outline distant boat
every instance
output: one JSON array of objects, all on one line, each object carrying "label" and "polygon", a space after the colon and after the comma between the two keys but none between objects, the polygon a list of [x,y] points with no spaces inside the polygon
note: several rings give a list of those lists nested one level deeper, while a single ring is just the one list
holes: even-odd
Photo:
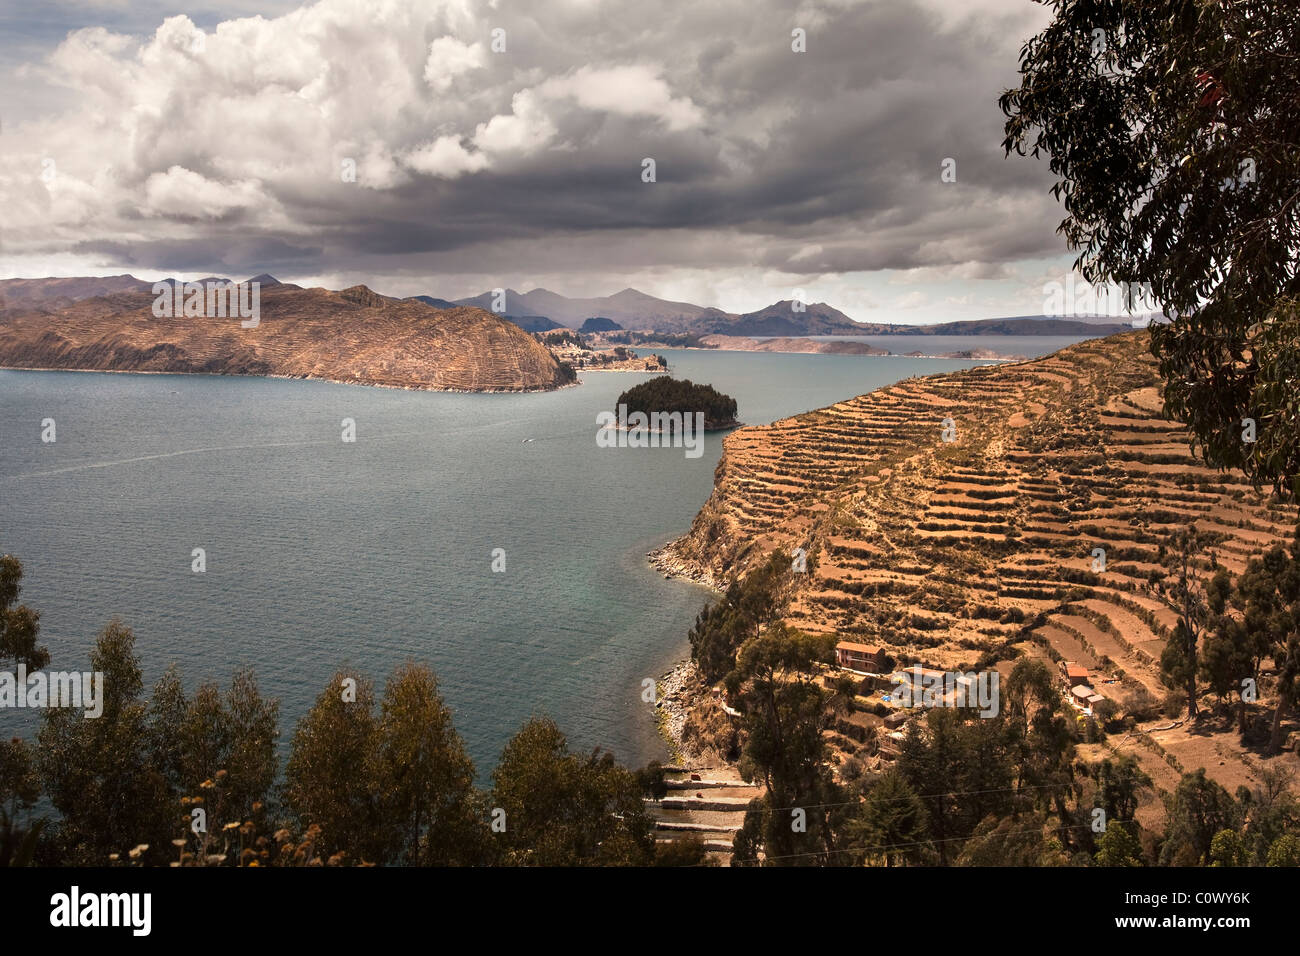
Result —
[{"label": "distant boat", "polygon": [[526,438],[522,440],[522,443],[530,443],[535,441],[535,439],[533,438]]}]

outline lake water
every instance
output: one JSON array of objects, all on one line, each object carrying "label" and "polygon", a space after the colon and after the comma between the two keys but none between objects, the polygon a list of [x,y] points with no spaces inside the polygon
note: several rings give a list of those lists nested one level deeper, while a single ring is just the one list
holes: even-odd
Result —
[{"label": "lake water", "polygon": [[808,336],[817,341],[853,341],[864,342],[902,356],[918,351],[930,356],[986,347],[1001,355],[1021,355],[1032,358],[1047,354],[1088,338],[1099,337],[1099,332],[1097,336],[1019,335],[980,336],[976,335],[864,335]]},{"label": "lake water", "polygon": [[[590,372],[580,387],[532,395],[459,395],[256,378],[53,372],[0,371],[0,551],[18,555],[25,566],[23,601],[38,609],[54,669],[84,669],[94,636],[114,614],[135,630],[148,686],[174,661],[191,689],[204,678],[226,683],[235,667],[252,665],[264,692],[281,700],[282,745],[338,666],[350,662],[381,683],[393,668],[409,658],[431,664],[482,778],[489,774],[509,736],[534,713],[555,717],[575,748],[606,747],[629,765],[664,756],[651,705],[641,702],[642,679],[657,677],[688,653],[687,632],[709,592],[664,578],[646,565],[645,552],[684,532],[710,492],[722,435],[707,435],[703,457],[689,460],[680,449],[603,449],[596,446],[596,416],[644,375]],[[737,399],[742,421],[760,423],[830,404],[906,377],[981,364],[949,360],[665,350],[673,375],[709,383]],[[0,710],[0,734],[33,732],[32,711]],[[191,573],[191,550],[205,548],[207,572]],[[39,440],[44,418],[56,420],[57,442]],[[343,418],[356,420],[356,443],[341,441]],[[495,548],[505,549],[505,573],[490,569]]]}]

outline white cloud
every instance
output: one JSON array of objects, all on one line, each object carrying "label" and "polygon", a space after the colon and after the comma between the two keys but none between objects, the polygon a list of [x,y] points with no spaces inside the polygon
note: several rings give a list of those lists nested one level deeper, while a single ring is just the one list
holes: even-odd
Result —
[{"label": "white cloud", "polygon": [[630,116],[648,116],[661,120],[672,130],[686,129],[699,125],[703,117],[702,111],[687,97],[673,97],[669,86],[659,75],[659,71],[644,64],[603,68],[584,66],[568,76],[547,80],[538,91],[549,98],[572,97],[582,108]]},{"label": "white cloud", "polygon": [[252,209],[263,205],[268,201],[256,182],[223,183],[209,179],[198,173],[175,164],[165,172],[150,175],[144,186],[145,201],[148,211],[163,217],[179,218],[218,219],[234,211]]},{"label": "white cloud", "polygon": [[474,137],[475,144],[480,148],[492,153],[505,153],[537,149],[549,142],[556,132],[555,126],[539,102],[536,94],[530,90],[522,90],[512,97],[512,113],[498,115],[477,127]]},{"label": "white cloud", "polygon": [[468,44],[449,36],[436,38],[430,45],[429,54],[425,64],[424,77],[427,83],[436,91],[441,93],[448,91],[457,77],[472,70],[484,67],[486,55],[483,45],[478,43]]},{"label": "white cloud", "polygon": [[465,173],[477,171],[486,167],[488,162],[487,157],[482,153],[471,153],[465,149],[458,137],[452,136],[442,136],[433,142],[420,147],[406,155],[403,160],[406,165],[418,172],[450,179],[455,178]]}]

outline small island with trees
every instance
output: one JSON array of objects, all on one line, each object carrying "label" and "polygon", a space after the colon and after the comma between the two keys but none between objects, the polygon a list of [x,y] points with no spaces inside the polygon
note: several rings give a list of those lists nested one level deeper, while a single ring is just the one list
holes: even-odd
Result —
[{"label": "small island with trees", "polygon": [[718,391],[710,385],[693,383],[689,380],[679,380],[665,375],[652,378],[625,391],[618,397],[616,406],[626,405],[628,413],[642,412],[648,416],[657,412],[691,414],[703,411],[705,430],[722,430],[736,427],[740,424],[736,417],[737,405],[735,399]]}]

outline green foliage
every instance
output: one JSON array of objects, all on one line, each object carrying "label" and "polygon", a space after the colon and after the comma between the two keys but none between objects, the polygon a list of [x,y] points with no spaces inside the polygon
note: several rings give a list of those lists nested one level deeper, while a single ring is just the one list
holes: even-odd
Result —
[{"label": "green foliage", "polygon": [[1251,865],[1274,865],[1267,863],[1280,843],[1285,853],[1286,838],[1300,836],[1300,801],[1294,792],[1295,772],[1273,761],[1260,767],[1259,782],[1254,789],[1239,788],[1237,794],[1240,815],[1246,820],[1243,835]]},{"label": "green foliage", "polygon": [[1000,718],[967,720],[953,708],[936,708],[927,712],[923,719],[909,722],[897,763],[899,772],[924,803],[940,864],[946,864],[955,856],[961,840],[971,835],[979,823],[990,814],[1001,816],[1011,813],[1016,772]]},{"label": "green foliage", "polygon": [[743,578],[732,582],[722,600],[715,604],[707,605],[697,618],[689,636],[693,659],[708,682],[717,682],[734,669],[737,650],[746,641],[757,635],[761,627],[774,620],[786,603],[785,593],[791,577],[791,559],[778,551]]},{"label": "green foliage", "polygon": [[141,698],[141,675],[132,632],[116,620],[103,629],[91,654],[91,671],[103,673],[103,713],[98,719],[85,719],[81,712],[65,708],[47,709],[38,737],[38,766],[50,800],[61,815],[57,836],[65,862],[81,865],[107,865],[111,853],[121,854],[143,843],[150,847],[145,861],[164,860],[163,847],[169,837],[173,806],[164,773],[152,765],[147,745],[151,733],[146,704]]},{"label": "green foliage", "polygon": [[316,700],[310,711],[300,720],[293,737],[291,754],[285,770],[284,802],[302,828],[315,823],[320,829],[322,850],[327,855],[348,850],[355,859],[378,863],[400,839],[392,832],[399,821],[386,820],[380,812],[378,794],[366,769],[371,757],[376,731],[374,687],[368,679],[353,671],[339,671]]},{"label": "green foliage", "polygon": [[1273,867],[1300,867],[1300,836],[1292,834],[1285,834],[1277,839],[1268,852],[1266,866]]},{"label": "green foliage", "polygon": [[483,846],[485,819],[473,787],[474,768],[452,723],[451,713],[441,699],[433,672],[424,665],[406,664],[388,680],[375,733],[369,771],[383,817],[399,825],[393,857],[411,863],[445,865],[477,862]]},{"label": "green foliage", "polygon": [[925,805],[900,772],[892,770],[874,782],[867,791],[866,798],[846,827],[846,836],[857,858],[869,864],[895,865],[926,862],[935,855],[928,837],[928,821]]},{"label": "green foliage", "polygon": [[[6,742],[0,742],[0,867],[31,866],[34,860],[38,842],[46,825],[45,819],[31,820],[31,812],[40,795],[41,784],[33,756],[24,741],[18,737]],[[26,819],[20,822],[20,815]]]},{"label": "green foliage", "polygon": [[688,380],[678,380],[668,376],[656,376],[624,392],[618,398],[614,406],[626,404],[629,414],[639,411],[648,414],[656,412],[704,413],[705,428],[725,427],[736,422],[737,405],[734,399],[719,392],[710,385],[695,384]]},{"label": "green foliage", "polygon": [[[0,747],[0,864],[334,866],[352,863],[697,866],[711,863],[702,841],[690,838],[657,847],[644,798],[661,799],[668,792],[662,765],[626,770],[607,753],[574,754],[554,722],[534,718],[507,744],[487,795],[474,788],[474,771],[429,668],[409,663],[391,676],[379,707],[370,681],[346,670],[337,674],[295,730],[280,807],[273,804],[279,705],[262,698],[251,673],[238,672],[225,692],[207,682],[188,697],[174,666],[162,675],[146,701],[130,629],[114,621],[98,636],[90,667],[105,674],[103,716],[91,721],[66,708],[47,711],[34,753],[19,739]],[[734,865],[1073,865],[1137,866],[1146,862],[1134,814],[1152,783],[1130,756],[1105,761],[1083,772],[1096,782],[1087,799],[1075,773],[1075,732],[1063,712],[1053,673],[1041,661],[1019,659],[1003,686],[1001,711],[992,718],[941,706],[910,723],[893,770],[872,778],[859,758],[847,758],[837,783],[826,737],[857,687],[829,672],[836,636],[803,634],[777,620],[790,559],[778,553],[732,590],[709,622],[719,643],[729,701],[740,711],[741,775],[764,782],[765,794],[751,803],[733,843]],[[1272,760],[1260,766],[1257,786],[1232,797],[1202,771],[1186,775],[1167,802],[1162,864],[1295,866],[1300,862],[1300,810],[1291,775]],[[1289,620],[1292,561],[1279,551],[1251,563],[1239,584],[1220,574],[1204,589],[1210,615],[1246,618],[1276,630]],[[55,827],[30,817],[43,787],[60,816]],[[1086,823],[1093,806],[1105,809],[1109,826],[1093,847]],[[190,830],[195,809],[204,810],[205,830]]]},{"label": "green foliage", "polygon": [[1108,825],[1098,842],[1098,848],[1095,858],[1096,865],[1110,867],[1137,867],[1146,865],[1140,841],[1135,832],[1136,824],[1112,821]]},{"label": "green foliage", "polygon": [[654,856],[654,866],[659,867],[694,867],[716,865],[708,858],[708,851],[702,839],[694,835],[687,836],[659,845]]},{"label": "green foliage", "polygon": [[[1242,574],[1234,580],[1225,572],[1220,572],[1211,583],[1210,602],[1213,613],[1213,631],[1208,635],[1202,652],[1201,673],[1220,697],[1234,691],[1241,695],[1244,679],[1257,680],[1262,658],[1272,655],[1277,673],[1277,697],[1269,743],[1270,752],[1277,752],[1281,747],[1282,720],[1295,703],[1300,679],[1300,540],[1288,550],[1279,544],[1248,562]],[[1241,730],[1245,730],[1245,700],[1241,701]]]},{"label": "green foliage", "polygon": [[614,865],[646,865],[652,861],[655,849],[652,825],[642,800],[642,789],[635,775],[615,763],[611,754],[596,751],[586,756],[570,753],[565,736],[549,718],[533,718],[507,744],[493,776],[494,786],[488,801],[494,815],[503,811],[504,832],[493,832],[501,862],[507,865],[562,866]]},{"label": "green foliage", "polygon": [[1226,829],[1216,834],[1212,839],[1209,854],[1211,867],[1239,867],[1249,865],[1250,859],[1246,844],[1240,833],[1230,829]]},{"label": "green foliage", "polygon": [[1206,865],[1210,860],[1211,846],[1215,836],[1223,830],[1236,830],[1241,822],[1239,809],[1227,791],[1220,785],[1206,776],[1204,768],[1199,768],[1196,772],[1184,775],[1174,792],[1166,798],[1167,829],[1165,842],[1161,850],[1160,861],[1161,865]]},{"label": "green foliage", "polygon": [[971,837],[965,841],[954,865],[987,867],[998,866],[1032,867],[1065,866],[1070,864],[1070,859],[1052,826],[1051,818],[1044,812],[1024,816],[999,818],[990,816],[979,823]]},{"label": "green foliage", "polygon": [[[1190,425],[1201,453],[1215,466],[1240,468],[1255,481],[1292,489],[1300,475],[1295,436],[1300,422],[1300,389],[1294,375],[1298,347],[1296,297],[1300,291],[1294,251],[1300,244],[1300,211],[1294,198],[1300,187],[1300,128],[1293,105],[1300,99],[1300,8],[1291,3],[1191,3],[1184,0],[1051,0],[1054,20],[1021,50],[1021,83],[999,101],[1007,116],[1005,150],[1047,156],[1067,215],[1059,230],[1079,256],[1077,264],[1089,282],[1147,283],[1155,300],[1178,317],[1171,324],[1152,327],[1152,348],[1164,377],[1166,410]],[[1242,441],[1242,419],[1256,419],[1259,439],[1254,445]]]},{"label": "green foliage", "polygon": [[[1178,618],[1160,658],[1160,677],[1165,686],[1184,692],[1188,718],[1195,718],[1198,712],[1198,650],[1202,636],[1210,620],[1210,599],[1217,600],[1220,585],[1216,576],[1208,579],[1202,565],[1208,538],[1193,527],[1176,532],[1168,549],[1162,542],[1159,552],[1162,568],[1151,572],[1147,592],[1166,605]],[[1210,553],[1209,562],[1213,567],[1215,557]]]},{"label": "green foliage", "polygon": [[1074,822],[1067,808],[1067,799],[1074,795],[1073,757],[1075,752],[1072,721],[1066,718],[1054,674],[1042,660],[1023,658],[1014,666],[1003,693],[1005,737],[1007,748],[1018,769],[1017,782],[1037,810],[1054,805],[1061,825],[1066,826]]},{"label": "green foliage", "polygon": [[16,557],[6,554],[0,556],[0,665],[7,662],[24,663],[29,671],[41,669],[49,663],[48,651],[37,644],[40,612],[16,603],[21,592],[22,564]]},{"label": "green foliage", "polygon": [[286,772],[285,801],[301,828],[318,827],[319,851],[329,857],[345,852],[353,862],[457,865],[483,862],[488,854],[485,811],[473,783],[475,770],[453,725],[451,714],[439,695],[436,677],[427,667],[408,663],[390,677],[376,718],[373,684],[355,672],[339,671],[298,726]]},{"label": "green foliage", "polygon": [[727,691],[744,715],[745,740],[738,769],[746,780],[762,779],[767,789],[767,798],[746,814],[756,818],[747,835],[751,855],[761,847],[767,861],[781,865],[812,865],[850,862],[836,856],[834,832],[838,827],[841,790],[832,782],[824,734],[833,723],[837,705],[846,702],[839,689],[827,691],[820,682],[821,666],[834,660],[834,635],[809,635],[775,622],[741,645],[734,671],[726,679]]},{"label": "green foliage", "polygon": [[1096,790],[1094,806],[1100,807],[1104,810],[1108,823],[1132,821],[1143,793],[1152,791],[1153,785],[1151,778],[1141,770],[1137,762],[1132,756],[1125,754],[1113,759],[1107,758],[1094,768]]}]

